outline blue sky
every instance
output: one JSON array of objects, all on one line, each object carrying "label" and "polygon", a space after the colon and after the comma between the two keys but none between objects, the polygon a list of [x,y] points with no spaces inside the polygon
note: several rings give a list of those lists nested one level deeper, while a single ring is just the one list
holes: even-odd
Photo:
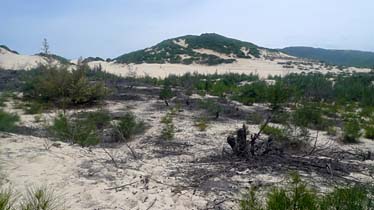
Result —
[{"label": "blue sky", "polygon": [[151,46],[165,39],[188,34],[200,34],[206,32],[213,32],[234,38],[252,42],[258,45],[271,48],[277,48],[289,46],[308,46],[341,49],[350,49],[374,51],[374,0],[368,0],[62,0],[0,0],[0,44],[4,44],[13,49],[25,54],[33,54],[40,51],[42,39],[47,38],[50,44],[52,52],[69,58],[85,57],[90,56],[115,57],[127,52]]}]

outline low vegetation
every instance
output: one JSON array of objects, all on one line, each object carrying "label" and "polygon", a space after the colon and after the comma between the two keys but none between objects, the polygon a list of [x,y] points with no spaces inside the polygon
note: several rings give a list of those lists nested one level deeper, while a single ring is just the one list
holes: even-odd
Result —
[{"label": "low vegetation", "polygon": [[88,118],[82,119],[76,119],[61,113],[54,119],[52,124],[49,129],[53,136],[58,140],[75,144],[79,144],[81,146],[89,146],[98,144],[100,141],[97,129],[95,123]]},{"label": "low vegetation", "polygon": [[304,182],[297,173],[293,173],[290,180],[285,187],[273,187],[265,197],[265,201],[263,202],[256,193],[256,190],[252,188],[247,194],[245,194],[240,202],[240,209],[243,210],[328,210],[332,209],[347,210],[368,210],[374,208],[374,204],[373,200],[374,192],[372,187],[364,187],[359,185],[346,187],[336,187],[333,191],[326,194],[319,194]]},{"label": "low vegetation", "polygon": [[200,130],[198,131],[206,131],[206,130],[208,127],[208,121],[206,117],[204,116],[202,117],[198,117],[195,122],[194,125],[195,126]]},{"label": "low vegetation", "polygon": [[172,112],[168,112],[165,116],[162,117],[161,122],[163,125],[163,127],[161,131],[161,138],[165,140],[170,140],[174,138],[175,132],[175,127],[173,121],[173,114]]},{"label": "low vegetation", "polygon": [[136,117],[133,113],[129,112],[128,112],[122,117],[120,117],[114,125],[114,135],[116,140],[119,141],[127,141],[131,140],[133,136],[139,134],[144,133],[146,127],[144,122],[140,120],[136,119]]},{"label": "low vegetation", "polygon": [[9,113],[1,109],[0,110],[0,131],[2,131],[9,132],[14,130],[16,126],[17,122],[21,121],[20,120],[20,118],[17,114],[11,113]]},{"label": "low vegetation", "polygon": [[0,209],[3,210],[64,210],[63,203],[59,198],[55,196],[53,192],[52,192],[46,188],[36,188],[34,189],[30,188],[26,194],[22,197],[18,196],[10,190],[2,190],[0,193]]}]

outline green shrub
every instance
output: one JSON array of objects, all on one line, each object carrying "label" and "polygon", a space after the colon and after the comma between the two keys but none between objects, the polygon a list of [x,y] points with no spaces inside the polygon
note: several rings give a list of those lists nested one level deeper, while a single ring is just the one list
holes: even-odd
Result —
[{"label": "green shrub", "polygon": [[20,119],[18,115],[17,114],[9,113],[5,112],[5,111],[0,109],[0,131],[3,131],[8,132],[13,131],[15,127],[17,122],[19,122]]},{"label": "green shrub", "polygon": [[84,112],[79,114],[78,117],[86,119],[86,121],[90,122],[95,125],[97,129],[102,129],[110,126],[110,123],[112,119],[109,112],[107,110],[101,109],[101,110],[90,112]]},{"label": "green shrub", "polygon": [[219,118],[220,114],[221,113],[223,109],[220,104],[216,102],[212,99],[207,99],[205,100],[200,100],[199,103],[199,107],[205,110],[210,114],[215,115],[216,118]]},{"label": "green shrub", "polygon": [[268,125],[263,129],[263,133],[272,137],[274,140],[279,141],[283,141],[288,140],[287,134],[286,134],[284,129],[279,128],[275,127],[272,127]]},{"label": "green shrub", "polygon": [[59,140],[78,144],[81,146],[89,146],[98,144],[100,141],[97,133],[97,129],[95,123],[86,119],[69,119],[65,114],[60,114],[53,120],[53,124],[50,128],[51,133]]},{"label": "green shrub", "polygon": [[360,125],[357,119],[349,119],[344,123],[343,134],[343,141],[347,143],[357,143],[359,139],[361,136],[361,130]]},{"label": "green shrub", "polygon": [[257,112],[253,112],[249,114],[246,119],[246,123],[249,124],[261,124],[264,120],[264,116]]},{"label": "green shrub", "polygon": [[292,118],[293,118],[293,123],[298,126],[303,127],[307,127],[307,128],[323,130],[327,128],[328,126],[328,122],[322,117],[322,113],[321,109],[320,109],[314,105],[305,105],[301,107],[294,111]]},{"label": "green shrub", "polygon": [[370,206],[373,201],[369,201],[373,198],[368,197],[372,195],[370,195],[365,188],[358,186],[351,186],[353,187],[349,187],[337,188],[332,192],[328,194],[321,199],[320,205],[320,209],[323,210],[337,209],[342,210],[360,210],[371,209]]},{"label": "green shrub", "polygon": [[242,199],[240,201],[240,210],[265,210],[262,206],[261,202],[259,200],[257,196],[256,198],[256,190],[253,188],[251,188],[247,193],[243,195]]},{"label": "green shrub", "polygon": [[337,131],[335,127],[333,126],[329,126],[327,129],[327,134],[331,136],[336,136],[337,135]]},{"label": "green shrub", "polygon": [[365,128],[365,136],[366,138],[374,140],[374,126],[369,126]]},{"label": "green shrub", "polygon": [[34,100],[34,101],[29,102],[24,104],[23,108],[26,114],[38,114],[42,113],[43,109],[44,109],[44,105],[43,104],[39,102]]},{"label": "green shrub", "polygon": [[164,124],[162,129],[161,132],[161,138],[165,140],[170,140],[174,138],[175,130],[173,122],[173,117],[171,113],[167,113],[163,118],[162,116],[161,123],[163,123]]},{"label": "green shrub", "polygon": [[164,85],[160,93],[159,98],[162,100],[164,100],[166,105],[169,106],[168,100],[172,98],[173,97],[173,93],[171,87],[168,85]]},{"label": "green shrub", "polygon": [[128,112],[115,123],[114,127],[114,131],[115,139],[118,141],[126,141],[130,140],[133,136],[144,132],[145,128],[145,125],[143,121],[137,120],[135,115],[133,113],[129,112]]},{"label": "green shrub", "polygon": [[88,66],[84,65],[78,65],[76,70],[69,71],[67,66],[53,66],[49,65],[45,66],[42,65],[39,69],[35,70],[24,78],[23,94],[25,99],[37,100],[46,103],[52,103],[59,107],[65,108],[70,106],[93,103],[102,99],[108,92],[103,83],[97,82],[93,83],[88,80],[85,73],[88,69]]}]

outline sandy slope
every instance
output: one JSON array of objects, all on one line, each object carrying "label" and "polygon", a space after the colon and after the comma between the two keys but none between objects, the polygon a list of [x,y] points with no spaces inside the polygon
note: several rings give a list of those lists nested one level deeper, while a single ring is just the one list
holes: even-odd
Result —
[{"label": "sandy slope", "polygon": [[[135,72],[137,76],[143,76],[147,75],[153,77],[159,77],[163,78],[171,74],[177,75],[181,75],[188,72],[192,73],[197,72],[201,74],[212,74],[216,73],[221,74],[227,73],[250,74],[256,74],[263,78],[265,78],[270,75],[275,76],[275,75],[282,76],[292,73],[313,72],[323,72],[321,73],[333,72],[337,73],[341,71],[336,68],[329,69],[323,68],[320,64],[316,64],[312,67],[307,67],[309,70],[300,70],[296,68],[285,68],[284,65],[278,64],[278,62],[286,62],[290,60],[277,59],[272,61],[264,59],[237,59],[237,62],[230,64],[223,64],[214,66],[210,66],[193,64],[189,65],[177,64],[119,64],[111,62],[111,63],[100,61],[89,62],[90,67],[97,67],[101,66],[102,69],[107,72],[122,76],[126,76]],[[368,72],[371,70],[350,67],[344,71],[348,72]]]},{"label": "sandy slope", "polygon": [[42,63],[46,63],[46,61],[43,57],[34,55],[20,55],[6,50],[2,48],[0,48],[0,68],[14,70],[26,69],[27,70],[37,67],[38,65]]}]

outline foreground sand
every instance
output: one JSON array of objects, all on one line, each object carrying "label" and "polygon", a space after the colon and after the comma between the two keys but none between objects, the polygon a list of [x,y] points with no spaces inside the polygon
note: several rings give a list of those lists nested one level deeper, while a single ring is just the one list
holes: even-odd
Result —
[{"label": "foreground sand", "polygon": [[[121,209],[221,209],[235,209],[241,192],[254,185],[271,185],[282,181],[286,176],[286,172],[274,170],[270,167],[265,167],[261,170],[255,170],[250,168],[238,170],[232,165],[231,169],[221,165],[227,165],[224,160],[220,162],[210,161],[216,157],[222,157],[224,148],[229,151],[225,142],[227,135],[242,125],[243,121],[227,119],[213,121],[205,132],[198,131],[193,125],[193,117],[198,116],[198,112],[187,110],[178,113],[175,118],[176,134],[175,139],[170,141],[163,141],[159,139],[161,127],[160,120],[167,111],[161,101],[154,99],[149,99],[141,101],[109,102],[106,106],[112,113],[119,113],[129,109],[151,126],[145,134],[137,137],[129,144],[137,153],[138,159],[134,159],[125,145],[118,145],[105,151],[101,148],[82,148],[78,146],[60,142],[56,145],[47,150],[45,145],[51,145],[50,140],[33,135],[1,133],[1,148],[0,157],[3,170],[7,178],[6,185],[12,185],[19,193],[30,187],[47,186],[54,190],[56,195],[64,201],[66,209],[77,210],[86,210],[98,209],[102,210]],[[42,127],[42,123],[35,123],[33,115],[22,115],[22,126],[36,130]],[[325,188],[324,179],[312,171],[301,174],[312,179],[316,186],[323,190]],[[366,140],[357,147],[373,149],[374,144]],[[323,132],[320,136],[321,144],[332,142]],[[249,125],[249,131],[257,131],[258,125]],[[106,151],[116,160],[117,168]],[[44,117],[51,117],[54,113],[48,113]],[[243,162],[242,164],[256,164]]]}]

